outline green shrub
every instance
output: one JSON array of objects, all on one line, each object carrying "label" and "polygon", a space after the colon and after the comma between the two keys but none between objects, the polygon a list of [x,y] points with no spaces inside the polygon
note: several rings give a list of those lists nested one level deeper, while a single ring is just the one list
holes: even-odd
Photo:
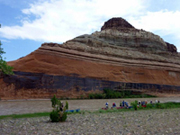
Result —
[{"label": "green shrub", "polygon": [[[2,46],[1,48],[2,45],[0,40],[0,77],[2,74],[6,74],[13,75],[14,74],[12,70],[14,68],[10,66],[6,63],[5,59],[4,61],[2,56],[5,52],[4,53]],[[1,25],[0,23],[0,27],[1,29]]]},{"label": "green shrub", "polygon": [[141,95],[142,94],[137,95],[133,94],[131,90],[126,90],[118,91],[118,92],[111,89],[105,88],[104,90],[103,88],[103,93],[90,93],[88,96],[89,99],[105,99],[120,98],[135,98],[150,97],[156,97],[154,96],[153,96],[145,94]]},{"label": "green shrub", "polygon": [[148,104],[147,103],[146,108],[151,108],[149,109],[153,108],[153,104]]},{"label": "green shrub", "polygon": [[66,104],[65,107],[67,111],[69,107],[69,106],[67,101],[66,100]]},{"label": "green shrub", "polygon": [[88,95],[88,98],[91,99],[103,99],[107,96],[105,94],[101,93],[92,93]]},{"label": "green shrub", "polygon": [[[67,119],[67,114],[66,110],[68,109],[68,103],[66,100],[66,105],[62,107],[62,105],[61,101],[57,99],[55,95],[54,96],[51,100],[53,109],[51,113],[50,114],[50,118],[52,122],[60,122],[58,121],[63,122]],[[62,108],[62,110],[59,109]]]},{"label": "green shrub", "polygon": [[58,104],[58,100],[55,95],[54,95],[52,99],[51,100],[52,106],[53,108]]},{"label": "green shrub", "polygon": [[137,110],[138,101],[136,99],[134,103],[133,101],[131,104],[133,106],[134,110]]},{"label": "green shrub", "polygon": [[67,112],[59,112],[60,118],[59,116],[59,121],[62,122],[64,122],[67,118]]},{"label": "green shrub", "polygon": [[104,89],[103,91],[105,95],[106,100],[107,99],[116,98],[121,98],[122,96],[120,92],[116,92],[110,89]]},{"label": "green shrub", "polygon": [[155,108],[162,109],[168,108],[167,107],[167,105],[162,103],[156,103],[155,106]]},{"label": "green shrub", "polygon": [[60,120],[59,114],[57,110],[53,110],[50,114],[50,118],[52,122],[59,122]]},{"label": "green shrub", "polygon": [[155,108],[160,108],[161,106],[161,104],[160,103],[156,103],[155,106]]}]

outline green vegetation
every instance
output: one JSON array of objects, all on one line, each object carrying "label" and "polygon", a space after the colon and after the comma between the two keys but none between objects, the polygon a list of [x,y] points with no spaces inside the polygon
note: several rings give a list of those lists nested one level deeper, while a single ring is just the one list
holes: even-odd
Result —
[{"label": "green vegetation", "polygon": [[[39,117],[50,116],[50,113],[52,112],[40,112],[38,113],[34,113],[20,114],[5,115],[0,116],[0,120],[3,119],[7,118],[11,119],[22,118],[28,118]],[[85,114],[86,111],[80,111],[78,112],[70,112],[66,113],[69,115],[74,114]]]},{"label": "green vegetation", "polygon": [[52,105],[53,109],[51,113],[50,114],[50,118],[52,122],[64,122],[67,118],[67,114],[66,110],[68,109],[68,103],[66,100],[66,105],[64,106],[62,102],[56,98],[55,94],[54,96],[51,100]]},{"label": "green vegetation", "polygon": [[169,102],[165,103],[157,103],[151,104],[149,103],[145,106],[147,107],[141,107],[141,106],[137,109],[167,109],[176,108],[180,108],[180,103],[176,102]]},{"label": "green vegetation", "polygon": [[120,98],[143,98],[152,97],[156,97],[154,96],[145,94],[141,94],[137,95],[138,94],[133,94],[132,91],[128,90],[130,91],[126,90],[123,90],[119,92],[114,91],[114,90],[109,89],[105,89],[104,88],[103,93],[92,93],[88,95],[88,98],[91,99],[105,99]]},{"label": "green vegetation", "polygon": [[[157,109],[167,109],[180,108],[180,103],[176,102],[168,102],[166,103],[162,103],[152,104],[148,104],[147,103],[146,108],[142,107],[137,107],[137,110],[142,110]],[[0,119],[11,118],[27,118],[36,117],[49,116],[50,114],[50,112],[43,112],[41,113],[34,113],[24,114],[20,114],[6,115],[0,116]],[[119,112],[134,111],[134,108],[128,109],[118,109],[114,108],[114,109],[103,110],[101,109],[97,111],[93,112],[89,111],[83,111],[70,113],[66,113],[69,115],[71,114],[75,114],[79,113],[77,114],[93,113],[104,113]],[[137,103],[136,101],[134,102],[132,103],[134,103],[138,104]],[[57,119],[59,120],[58,116]],[[52,112],[54,113],[53,110]]]},{"label": "green vegetation", "polygon": [[49,116],[50,112],[42,112],[40,113],[34,113],[22,114],[18,114],[8,115],[4,115],[0,116],[0,119],[9,118],[25,118],[38,117]]},{"label": "green vegetation", "polygon": [[[177,102],[157,103],[157,104],[155,104],[155,108],[157,108],[157,109],[180,108],[180,103],[177,103]],[[147,107],[147,108],[151,108],[151,107]],[[153,107],[152,108],[153,108]]]},{"label": "green vegetation", "polygon": [[131,105],[134,109],[135,110],[137,110],[138,101],[136,99],[135,102],[132,102]]},{"label": "green vegetation", "polygon": [[[12,68],[13,69],[12,67],[7,65],[6,61],[4,61],[2,56],[5,52],[4,53],[2,46],[1,48],[2,45],[0,40],[0,76],[3,72],[3,74],[13,74]],[[1,23],[0,26],[1,28]]]}]

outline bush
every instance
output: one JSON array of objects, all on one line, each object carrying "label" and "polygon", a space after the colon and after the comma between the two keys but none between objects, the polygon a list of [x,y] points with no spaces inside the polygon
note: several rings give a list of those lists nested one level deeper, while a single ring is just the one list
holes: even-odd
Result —
[{"label": "bush", "polygon": [[88,95],[88,98],[91,99],[103,99],[107,96],[105,94],[101,93],[92,93]]},{"label": "bush", "polygon": [[67,114],[66,110],[68,109],[68,103],[66,100],[66,105],[62,107],[62,105],[61,101],[57,99],[55,95],[54,96],[51,100],[53,109],[51,113],[50,114],[50,118],[52,122],[64,122],[67,118]]},{"label": "bush", "polygon": [[156,103],[155,106],[155,108],[161,108],[161,104],[160,103]]},{"label": "bush", "polygon": [[67,118],[67,112],[62,112],[64,113],[60,112],[58,113],[60,113],[60,117],[59,121],[64,122]]},{"label": "bush", "polygon": [[59,114],[57,110],[53,110],[50,114],[50,118],[52,122],[59,122],[60,120]]},{"label": "bush", "polygon": [[153,108],[153,104],[148,104],[147,103],[146,108],[151,108],[149,109]]},{"label": "bush", "polygon": [[134,103],[133,101],[131,104],[133,106],[134,110],[137,110],[138,101],[136,99]]},{"label": "bush", "polygon": [[[3,74],[7,74],[12,75],[14,74],[12,70],[14,68],[12,67],[8,65],[7,65],[6,61],[4,61],[2,56],[5,52],[4,53],[2,46],[1,48],[2,45],[0,40],[0,77],[2,73]],[[0,26],[1,28],[1,23]]]},{"label": "bush", "polygon": [[105,88],[104,90],[103,88],[103,93],[90,93],[88,96],[89,99],[105,99],[120,98],[135,98],[150,97],[156,97],[154,96],[153,96],[145,94],[141,95],[142,94],[138,95],[133,94],[131,90],[126,90],[118,91],[118,92],[111,89],[109,89]]},{"label": "bush", "polygon": [[163,109],[167,108],[167,105],[165,104],[160,103],[156,103],[155,106],[155,108]]},{"label": "bush", "polygon": [[53,108],[58,104],[58,100],[55,95],[54,95],[52,99],[51,100],[52,106]]},{"label": "bush", "polygon": [[94,94],[88,94],[88,98],[90,99],[94,99]]},{"label": "bush", "polygon": [[67,111],[69,107],[69,106],[67,101],[66,100],[66,104],[65,107]]}]

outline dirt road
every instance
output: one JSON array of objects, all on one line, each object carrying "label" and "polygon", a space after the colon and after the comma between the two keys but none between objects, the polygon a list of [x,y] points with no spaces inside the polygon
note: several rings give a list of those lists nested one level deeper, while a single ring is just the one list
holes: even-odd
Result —
[{"label": "dirt road", "polygon": [[[52,110],[51,103],[52,102],[48,99],[44,99],[36,100],[38,99],[35,99],[31,100],[18,100],[4,101],[0,101],[0,115],[19,114],[29,113],[40,112],[47,112]],[[153,101],[158,100],[161,102],[167,102],[171,101],[180,102],[180,97],[168,97],[164,98],[148,98],[124,99],[105,99],[87,100],[67,100],[69,104],[69,109],[75,109],[88,110],[92,111],[97,110],[103,107],[105,107],[105,103],[108,102],[110,106],[111,106],[114,101],[119,107],[120,100],[121,102],[124,100],[130,103],[131,102],[137,100],[145,101],[145,100],[149,101],[151,100]],[[65,99],[64,101],[66,101]]]}]

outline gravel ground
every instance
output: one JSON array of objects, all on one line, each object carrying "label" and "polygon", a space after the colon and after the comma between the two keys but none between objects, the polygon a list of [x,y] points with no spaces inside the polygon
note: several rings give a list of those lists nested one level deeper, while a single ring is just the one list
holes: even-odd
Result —
[{"label": "gravel ground", "polygon": [[162,109],[160,110],[146,110],[126,112],[102,113],[90,113],[86,112],[85,114],[78,114],[68,115],[66,122],[60,123],[53,123],[49,121],[49,117],[28,118],[14,119],[6,119],[0,120],[0,135],[56,135],[60,134],[61,135],[80,135],[84,134],[91,135],[134,135],[164,135],[162,134],[169,135],[180,135],[180,109]]}]

